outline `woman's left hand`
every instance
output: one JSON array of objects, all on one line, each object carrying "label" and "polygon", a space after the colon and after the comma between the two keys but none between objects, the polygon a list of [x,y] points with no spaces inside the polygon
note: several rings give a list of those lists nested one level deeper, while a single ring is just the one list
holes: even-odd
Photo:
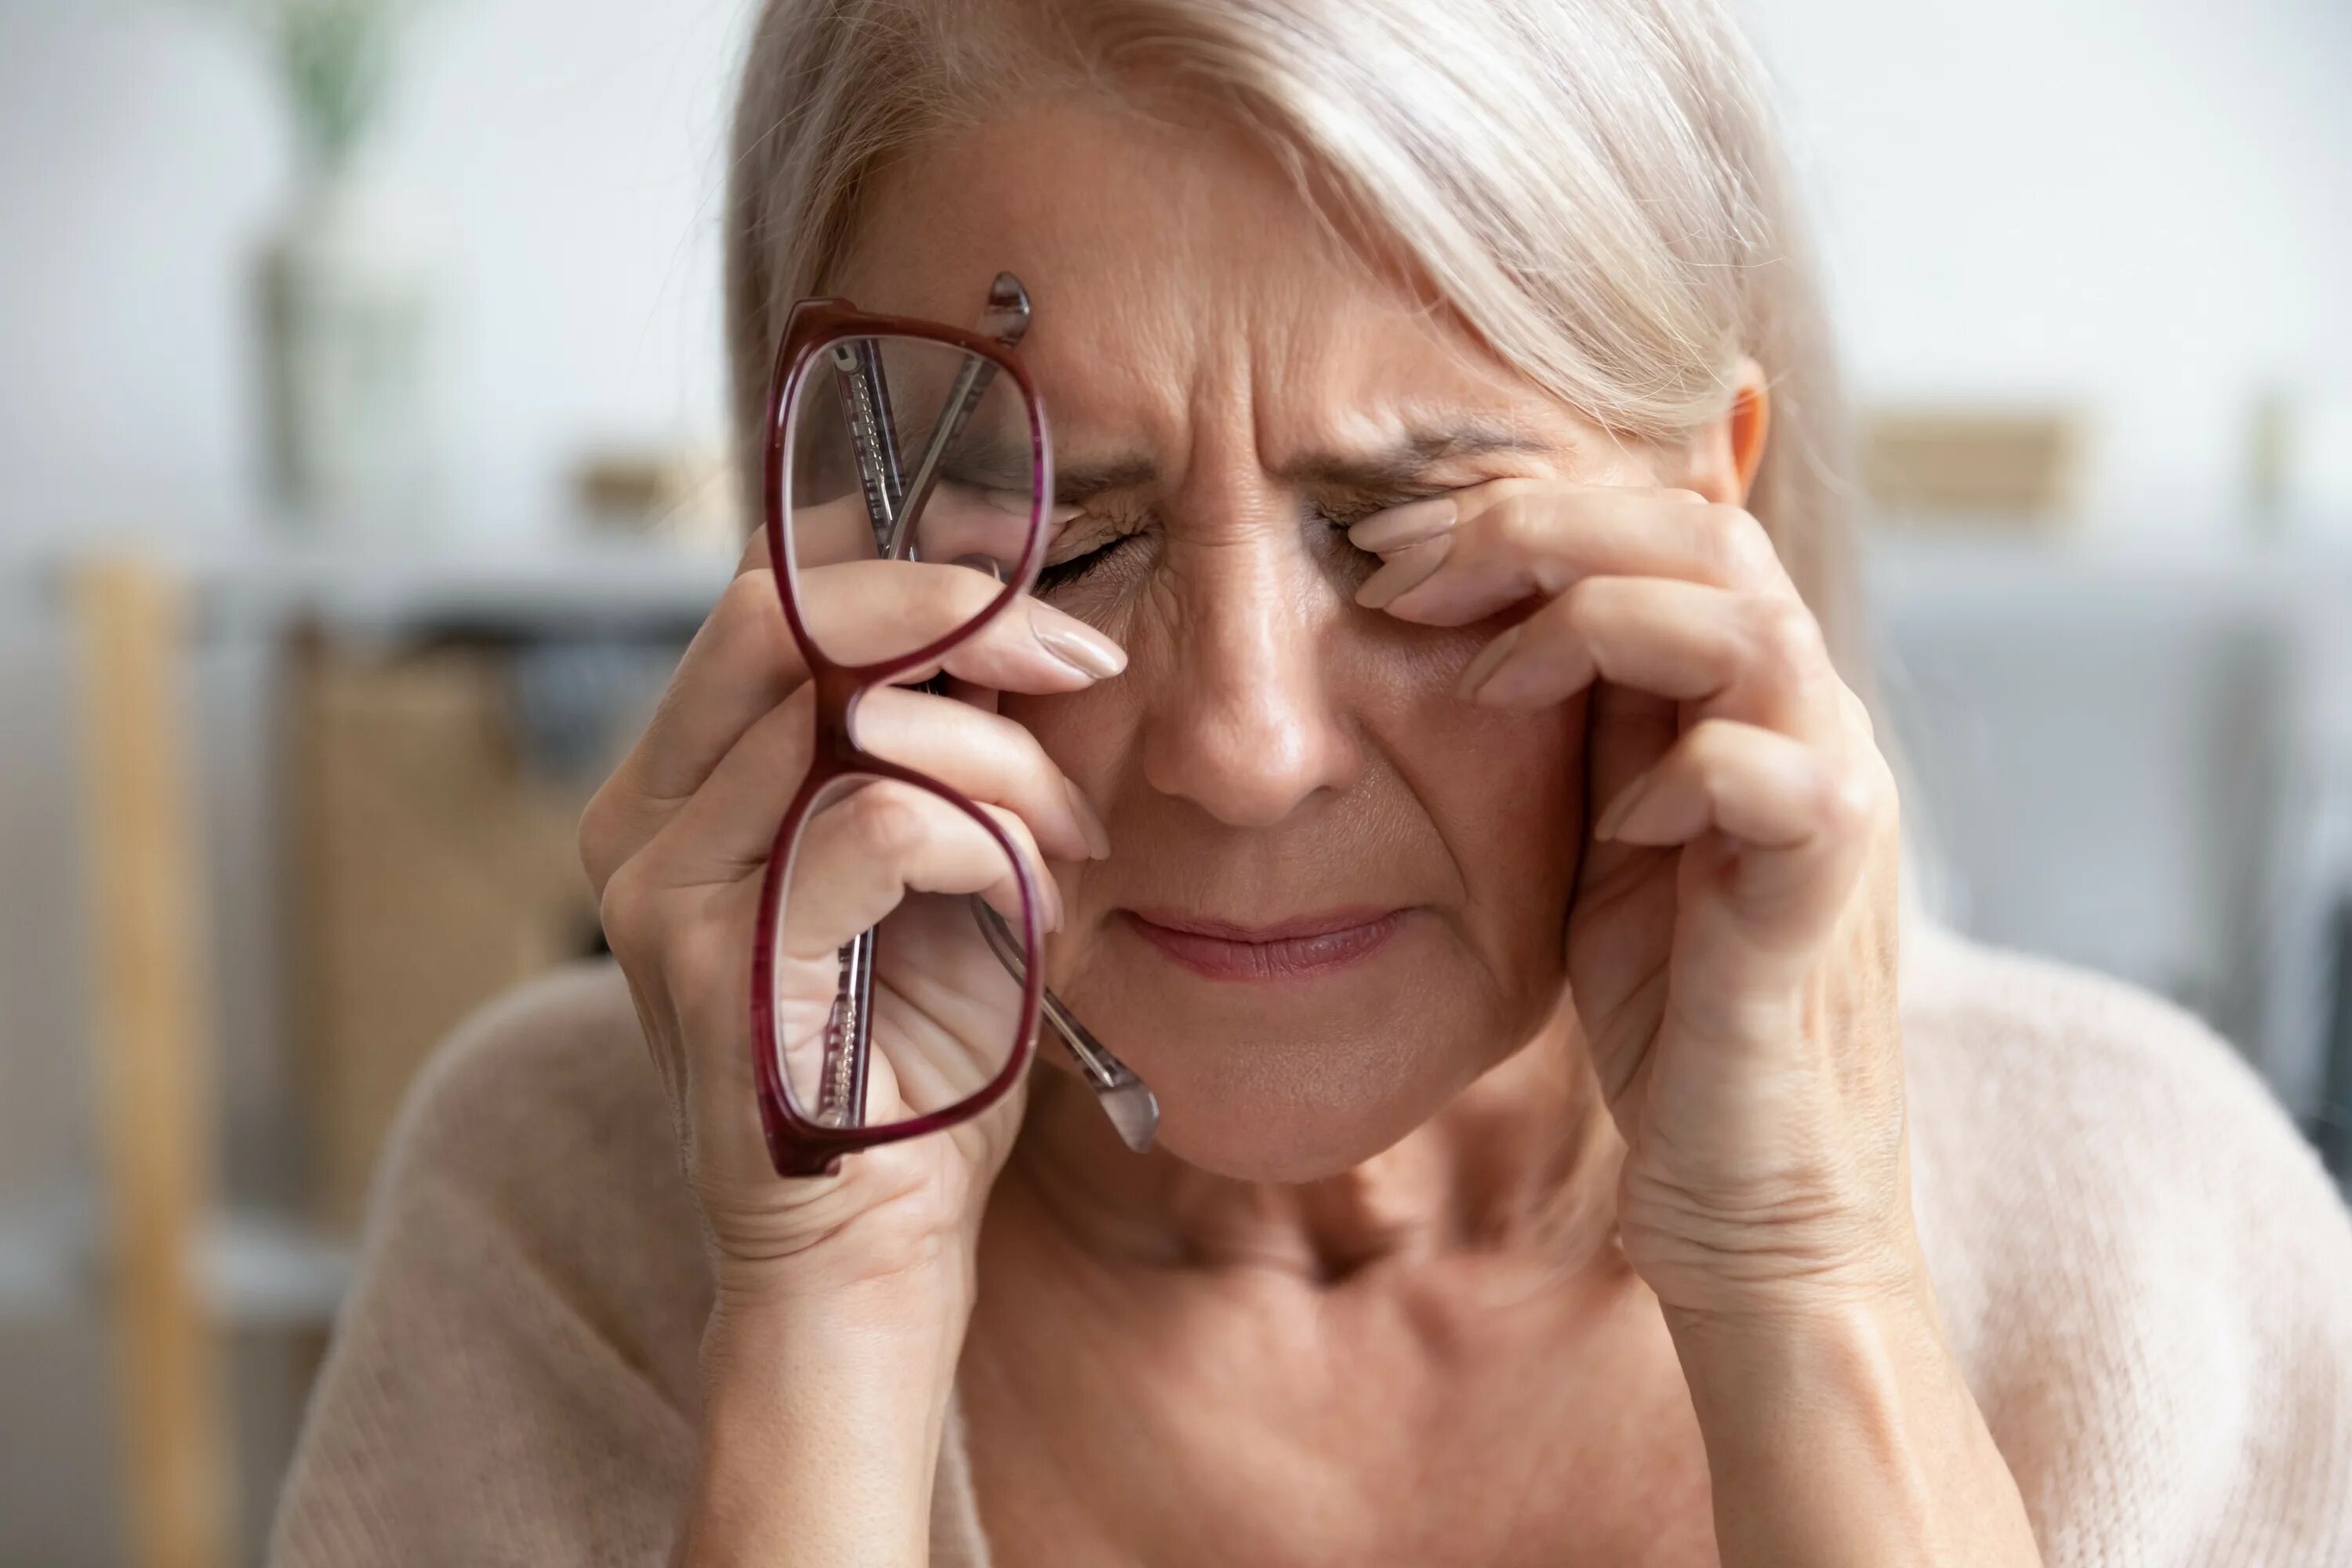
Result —
[{"label": "woman's left hand", "polygon": [[1916,1266],[1909,1208],[1896,991],[1897,819],[1895,792],[1864,704],[1834,669],[1821,629],[1754,517],[1690,492],[1513,479],[1480,485],[1418,508],[1417,541],[1369,519],[1353,534],[1384,559],[1358,600],[1421,625],[1462,626],[1536,601],[1532,613],[1495,638],[1462,672],[1462,694],[1485,706],[1533,709],[1589,695],[1586,811],[1593,816],[1567,931],[1570,990],[1601,1089],[1628,1148],[1620,1187],[1619,1232],[1628,1258],[1669,1310],[1713,1312],[1801,1305],[1811,1295],[1906,1288]]},{"label": "woman's left hand", "polygon": [[1707,1451],[1717,1539],[1726,1568],[1790,1562],[1950,1563],[2037,1568],[2041,1559],[2019,1490],[1951,1352],[1912,1221],[1897,996],[1898,833],[1895,792],[1864,705],[1834,669],[1821,630],[1755,518],[1693,493],[1507,479],[1454,492],[1452,505],[1401,509],[1350,531],[1385,561],[1357,597],[1410,622],[1460,627],[1537,601],[1463,670],[1464,695],[1498,709],[1533,709],[1589,694],[1586,811],[1598,813],[1578,871],[1566,952],[1570,994],[1603,1094],[1627,1146],[1619,1188],[1619,1236],[1628,1260],[1661,1301]]}]

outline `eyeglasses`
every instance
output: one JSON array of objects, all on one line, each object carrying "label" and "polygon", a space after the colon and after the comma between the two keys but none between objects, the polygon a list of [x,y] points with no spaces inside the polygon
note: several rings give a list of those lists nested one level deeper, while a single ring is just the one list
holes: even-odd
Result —
[{"label": "eyeglasses", "polygon": [[[784,1177],[828,1173],[845,1153],[952,1127],[997,1104],[1027,1068],[1041,1020],[1053,1030],[1124,1140],[1139,1152],[1151,1144],[1160,1112],[1149,1088],[1096,1040],[1044,984],[1040,889],[1004,816],[931,777],[866,752],[856,740],[856,710],[871,688],[904,680],[974,636],[1033,584],[1045,549],[1053,486],[1048,431],[1036,390],[1013,351],[1031,321],[1026,291],[1010,273],[997,277],[978,331],[862,312],[842,299],[801,300],[787,321],[769,395],[763,491],[767,545],[785,621],[809,669],[816,715],[812,763],[777,831],[761,887],[752,965],[752,1041],[760,1116],[774,1167]],[[804,574],[821,566],[847,593],[859,572],[931,572],[943,599],[970,607],[944,635],[886,624],[813,633]],[[910,824],[949,847],[929,887],[905,889],[877,851]]]}]

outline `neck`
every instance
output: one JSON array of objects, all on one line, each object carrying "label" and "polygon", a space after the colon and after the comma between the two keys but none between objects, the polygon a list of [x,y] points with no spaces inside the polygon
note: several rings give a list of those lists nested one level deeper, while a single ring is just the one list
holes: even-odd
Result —
[{"label": "neck", "polygon": [[1271,1268],[1330,1282],[1381,1263],[1415,1263],[1454,1253],[1514,1254],[1573,1268],[1612,1245],[1621,1142],[1581,1053],[1581,1039],[1563,1018],[1487,1073],[1397,1144],[1354,1166],[1312,1181],[1276,1184],[1215,1175],[1158,1149],[1139,1156],[1125,1149],[1075,1078],[1047,1064],[1034,1072],[1024,1130],[1006,1173],[1070,1243],[1104,1259],[1168,1266]]}]

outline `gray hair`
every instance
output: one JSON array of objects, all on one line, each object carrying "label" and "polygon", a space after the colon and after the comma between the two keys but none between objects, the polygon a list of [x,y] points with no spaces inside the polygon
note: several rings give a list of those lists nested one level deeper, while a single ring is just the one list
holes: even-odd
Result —
[{"label": "gray hair", "polygon": [[1630,438],[1671,445],[1726,413],[1743,354],[1761,363],[1772,390],[1770,440],[1749,499],[1849,675],[1863,679],[1846,582],[1843,415],[1825,314],[1758,61],[1716,0],[767,0],[751,46],[735,130],[727,226],[727,315],[741,470],[755,500],[766,384],[785,310],[821,287],[853,237],[860,182],[933,133],[983,117],[1012,90],[1035,102],[1041,71],[1086,86],[1161,81],[1197,92],[1263,134],[1298,177],[1302,195],[1345,228],[1399,246],[1489,351],[1591,421]]}]

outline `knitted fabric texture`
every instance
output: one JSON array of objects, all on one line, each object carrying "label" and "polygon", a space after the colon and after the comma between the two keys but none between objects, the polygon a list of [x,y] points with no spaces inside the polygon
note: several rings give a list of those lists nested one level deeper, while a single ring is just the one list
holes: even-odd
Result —
[{"label": "knitted fabric texture", "polygon": [[[2352,1563],[2352,1226],[2337,1192],[2253,1073],[2195,1019],[2136,990],[2063,967],[1995,952],[1916,923],[1906,931],[1903,990],[1916,1214],[1955,1352],[2023,1497],[2051,1568],[2346,1568]],[[677,1171],[671,1121],[620,976],[601,964],[540,981],[488,1010],[438,1056],[413,1094],[379,1179],[357,1278],[318,1383],[279,1509],[271,1559],[290,1568],[431,1563],[664,1564],[696,1459],[699,1337],[710,1299],[698,1220]],[[936,1568],[984,1568],[988,1559],[958,1425],[950,1423],[930,1534]]]}]

